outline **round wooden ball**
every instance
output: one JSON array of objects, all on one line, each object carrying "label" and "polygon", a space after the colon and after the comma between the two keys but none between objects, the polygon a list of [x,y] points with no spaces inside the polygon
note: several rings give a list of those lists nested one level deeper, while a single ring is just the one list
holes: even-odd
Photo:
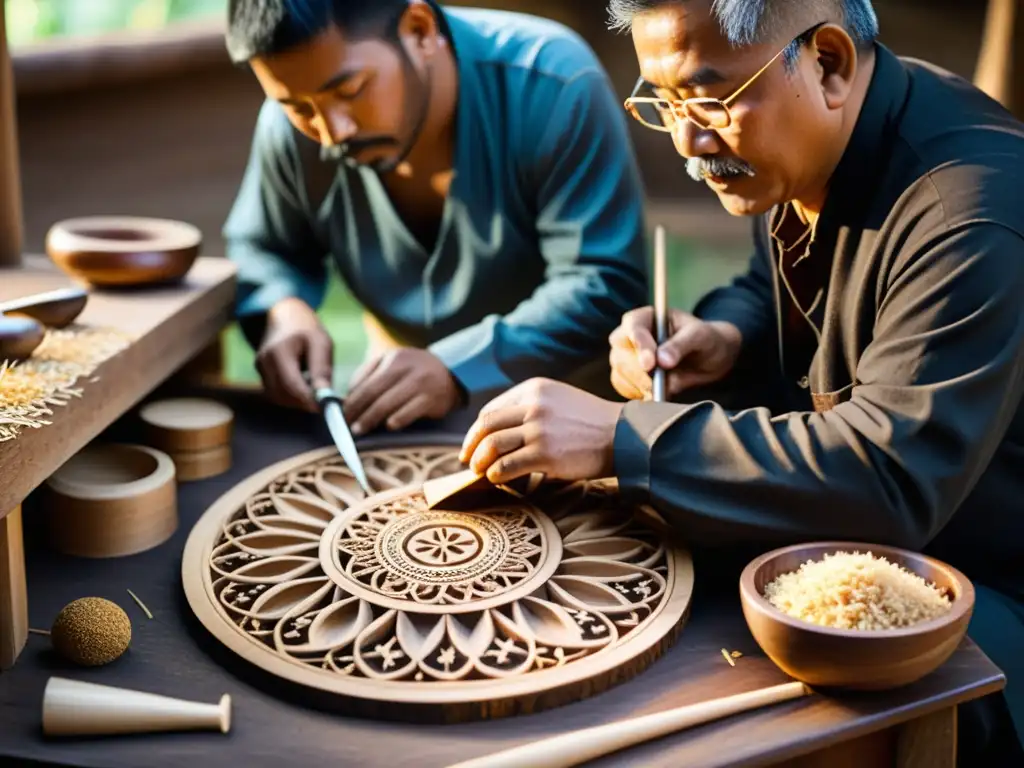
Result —
[{"label": "round wooden ball", "polygon": [[83,666],[100,666],[116,660],[128,649],[131,640],[132,629],[129,617],[117,604],[103,598],[85,597],[71,602],[60,611],[51,628],[51,642],[56,652],[67,660]]}]

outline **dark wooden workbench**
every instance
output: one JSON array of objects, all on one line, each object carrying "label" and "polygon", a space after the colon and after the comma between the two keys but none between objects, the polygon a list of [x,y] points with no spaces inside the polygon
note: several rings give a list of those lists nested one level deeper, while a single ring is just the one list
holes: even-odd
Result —
[{"label": "dark wooden workbench", "polygon": [[[115,663],[99,669],[73,669],[54,657],[45,636],[33,635],[17,666],[0,677],[0,765],[38,763],[111,768],[149,766],[280,768],[287,766],[410,766],[434,768],[565,731],[784,682],[786,677],[758,650],[743,621],[734,580],[713,577],[697,555],[697,587],[692,615],[674,647],[640,676],[591,699],[533,716],[453,726],[395,724],[348,718],[314,706],[225,651],[192,616],[180,584],[181,553],[191,526],[220,495],[264,466],[331,442],[317,417],[279,412],[251,394],[222,397],[237,411],[233,469],[223,476],[179,487],[181,526],[173,538],[151,552],[114,560],[81,560],[51,553],[36,523],[26,529],[31,626],[47,628],[62,605],[80,596],[97,595],[117,601],[131,617],[135,631],[129,652]],[[850,765],[953,766],[955,705],[1001,689],[1004,676],[969,639],[948,663],[930,677],[902,691],[837,699],[815,696],[699,728],[606,758],[594,766],[685,766]],[[47,740],[41,733],[41,702],[45,683],[51,674],[210,702],[229,692],[235,705],[231,733],[166,734],[71,741]],[[132,421],[126,418],[105,436],[132,440]],[[149,621],[125,590],[132,589],[154,613]],[[733,668],[722,658],[721,648],[743,652]],[[462,423],[443,426],[449,440],[457,441]],[[28,500],[26,521],[37,521]],[[438,432],[425,431],[426,442],[437,439]]]}]

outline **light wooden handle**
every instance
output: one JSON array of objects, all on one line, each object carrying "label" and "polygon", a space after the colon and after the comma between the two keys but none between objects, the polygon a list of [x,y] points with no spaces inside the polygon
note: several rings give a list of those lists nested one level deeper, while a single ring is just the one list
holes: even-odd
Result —
[{"label": "light wooden handle", "polygon": [[703,702],[645,716],[571,732],[558,736],[529,743],[522,746],[452,765],[448,768],[564,768],[576,765],[661,736],[745,711],[809,695],[811,691],[803,683],[794,682]]},{"label": "light wooden handle", "polygon": [[[668,334],[667,319],[667,285],[665,228],[659,225],[655,231],[654,276],[655,339],[659,348],[667,339]],[[664,402],[666,398],[666,373],[657,363],[653,375],[653,401],[658,402]]]},{"label": "light wooden handle", "polygon": [[974,78],[975,85],[1008,108],[1021,105],[1012,105],[1013,67],[1015,24],[1016,7],[1019,0],[989,0],[986,16],[981,48]]}]

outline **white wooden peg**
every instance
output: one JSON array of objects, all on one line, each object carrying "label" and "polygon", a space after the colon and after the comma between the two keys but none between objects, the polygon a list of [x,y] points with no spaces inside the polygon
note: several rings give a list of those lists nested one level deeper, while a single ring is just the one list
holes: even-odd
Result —
[{"label": "white wooden peg", "polygon": [[43,729],[45,734],[53,736],[92,735],[108,735],[163,731],[212,730],[228,733],[231,722],[231,698],[226,693],[217,704],[207,704],[142,692],[51,676],[45,688],[43,704]]}]

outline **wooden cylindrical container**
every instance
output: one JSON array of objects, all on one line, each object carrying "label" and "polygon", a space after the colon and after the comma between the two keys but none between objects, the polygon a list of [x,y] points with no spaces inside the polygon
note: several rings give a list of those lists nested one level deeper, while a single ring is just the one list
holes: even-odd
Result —
[{"label": "wooden cylindrical container", "polygon": [[177,495],[174,464],[166,454],[145,446],[118,444],[96,444],[85,448],[69,460],[47,480],[47,518],[51,544],[59,551],[80,557],[105,558],[135,554],[155,547],[169,539],[178,527]]},{"label": "wooden cylindrical container", "polygon": [[150,402],[138,411],[148,444],[168,454],[175,463],[178,481],[198,480],[219,475],[231,468],[232,459],[233,413],[229,407],[214,400],[199,398],[175,398]]}]

